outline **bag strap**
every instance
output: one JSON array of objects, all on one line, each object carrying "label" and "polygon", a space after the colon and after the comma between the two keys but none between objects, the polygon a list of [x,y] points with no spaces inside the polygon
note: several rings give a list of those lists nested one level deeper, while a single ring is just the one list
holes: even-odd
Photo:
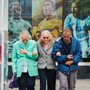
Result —
[{"label": "bag strap", "polygon": [[15,74],[14,72],[11,79],[12,82],[14,80]]}]

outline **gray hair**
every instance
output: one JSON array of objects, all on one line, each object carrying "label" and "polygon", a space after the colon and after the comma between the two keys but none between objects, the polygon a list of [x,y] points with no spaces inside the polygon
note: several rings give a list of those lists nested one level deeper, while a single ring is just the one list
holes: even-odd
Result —
[{"label": "gray hair", "polygon": [[20,33],[20,40],[21,38],[21,34],[28,35],[30,40],[31,38],[31,36],[29,32],[25,29],[23,29]]},{"label": "gray hair", "polygon": [[52,39],[52,35],[51,35],[50,31],[49,31],[45,29],[45,31],[44,29],[41,33],[41,38],[43,34],[43,33],[47,33],[49,35],[50,39]]},{"label": "gray hair", "polygon": [[40,43],[43,44],[43,39],[42,38],[44,33],[47,33],[48,34],[50,38],[49,37],[51,43],[53,40],[52,41],[52,36],[50,32],[51,31],[49,31],[46,29],[41,32],[41,36],[39,40]]},{"label": "gray hair", "polygon": [[72,35],[72,33],[70,29],[68,28],[64,28],[62,32],[62,36],[64,34],[70,33],[71,37]]}]

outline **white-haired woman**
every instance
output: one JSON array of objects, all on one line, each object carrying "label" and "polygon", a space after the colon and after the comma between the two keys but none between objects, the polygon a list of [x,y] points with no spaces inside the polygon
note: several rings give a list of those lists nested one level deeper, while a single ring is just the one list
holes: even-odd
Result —
[{"label": "white-haired woman", "polygon": [[15,43],[14,42],[12,57],[12,65],[13,73],[17,73],[16,74],[18,78],[19,90],[36,90],[34,89],[35,83],[35,76],[39,75],[38,74],[38,72],[36,60],[38,56],[37,50],[36,43],[35,41],[29,39],[30,37],[29,32],[26,30],[22,30],[24,31],[20,32],[20,40]]},{"label": "white-haired woman", "polygon": [[48,30],[44,30],[43,32],[42,30],[41,36],[38,42],[37,41],[37,45],[39,57],[37,62],[38,62],[39,75],[40,79],[40,90],[46,90],[46,79],[47,81],[47,88],[48,86],[47,90],[55,90],[56,76],[55,63],[51,57],[51,54],[53,46],[53,42],[51,34]]}]

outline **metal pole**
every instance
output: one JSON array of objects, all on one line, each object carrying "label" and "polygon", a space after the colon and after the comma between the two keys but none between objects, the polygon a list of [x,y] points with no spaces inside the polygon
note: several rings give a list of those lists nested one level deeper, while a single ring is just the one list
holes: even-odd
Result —
[{"label": "metal pole", "polygon": [[2,38],[2,55],[1,68],[1,90],[4,90],[4,40],[3,27],[4,27],[3,23],[4,25],[3,20],[4,16],[3,18],[4,5],[4,0],[1,0],[1,15],[2,19],[1,20],[1,26],[2,24],[1,28]]},{"label": "metal pole", "polygon": [[4,44],[4,39],[5,41],[4,36],[4,32],[7,31],[8,33],[8,0],[0,0],[1,2],[1,9],[2,7],[1,14],[1,18],[2,16],[1,23],[2,21],[1,25],[2,39],[2,55],[1,68],[1,90],[5,90],[5,83],[6,85],[5,80],[5,75],[6,77],[5,73],[6,75],[5,70],[6,72],[5,67],[6,67],[5,62],[6,62],[4,52],[4,47],[5,49]]}]

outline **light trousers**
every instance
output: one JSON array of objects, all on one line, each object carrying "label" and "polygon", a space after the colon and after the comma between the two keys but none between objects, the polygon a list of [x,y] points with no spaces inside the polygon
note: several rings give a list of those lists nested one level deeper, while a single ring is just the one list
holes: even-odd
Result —
[{"label": "light trousers", "polygon": [[59,90],[75,90],[75,86],[77,77],[77,74],[78,70],[74,70],[76,71],[72,71],[70,75],[67,75],[61,72],[58,72],[59,79],[60,85],[60,86]]}]

